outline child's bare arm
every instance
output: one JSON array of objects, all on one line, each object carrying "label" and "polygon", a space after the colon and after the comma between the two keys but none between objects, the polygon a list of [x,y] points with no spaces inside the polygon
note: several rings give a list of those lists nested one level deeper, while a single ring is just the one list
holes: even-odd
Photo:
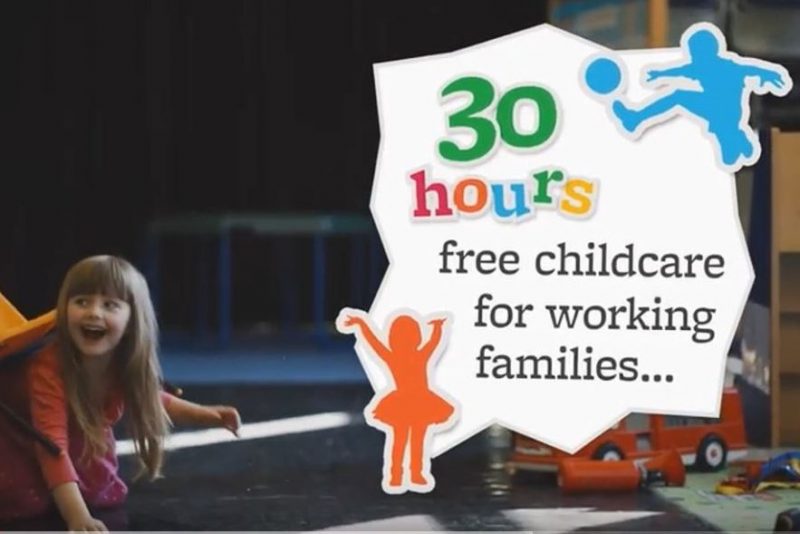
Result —
[{"label": "child's bare arm", "polygon": [[81,494],[76,482],[68,482],[55,487],[52,491],[53,497],[57,507],[69,530],[73,532],[89,531],[104,532],[108,532],[107,527],[100,521],[92,517]]},{"label": "child's bare arm", "polygon": [[208,427],[219,427],[227,429],[237,436],[242,421],[236,408],[229,406],[206,406],[194,403],[171,395],[169,400],[163,404],[170,418],[175,424]]}]

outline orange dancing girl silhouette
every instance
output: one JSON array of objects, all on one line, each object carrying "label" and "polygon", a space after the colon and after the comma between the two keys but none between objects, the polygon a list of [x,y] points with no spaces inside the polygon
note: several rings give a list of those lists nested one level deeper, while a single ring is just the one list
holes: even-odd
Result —
[{"label": "orange dancing girl silhouette", "polygon": [[[409,490],[425,494],[434,488],[434,480],[430,473],[430,460],[427,443],[432,435],[431,426],[436,425],[438,431],[455,421],[455,409],[453,404],[430,389],[429,381],[429,365],[441,351],[445,317],[439,317],[428,321],[433,329],[429,339],[422,345],[421,322],[409,313],[396,313],[390,323],[387,347],[375,333],[363,311],[345,308],[341,313],[337,325],[341,333],[352,333],[363,342],[387,365],[395,386],[387,392],[378,392],[365,410],[367,423],[387,433],[384,455],[384,468],[383,489],[388,493],[401,493]],[[403,469],[408,447],[409,470]]]}]

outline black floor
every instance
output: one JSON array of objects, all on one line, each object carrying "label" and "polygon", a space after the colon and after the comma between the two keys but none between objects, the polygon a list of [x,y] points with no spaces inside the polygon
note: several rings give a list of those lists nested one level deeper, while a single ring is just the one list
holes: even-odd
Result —
[{"label": "black floor", "polygon": [[[598,529],[608,531],[669,531],[712,530],[708,525],[648,492],[618,495],[561,496],[552,475],[519,474],[512,478],[503,469],[508,443],[506,433],[486,431],[433,461],[432,470],[438,484],[431,494],[384,495],[380,485],[384,434],[365,425],[360,417],[357,424],[341,428],[185,449],[170,453],[162,481],[133,483],[126,512],[129,530],[313,530],[340,527],[357,530],[553,530]],[[330,386],[248,386],[191,386],[184,394],[188,399],[206,403],[230,403],[238,406],[246,423],[334,411],[360,413],[373,394],[367,385]],[[637,517],[642,510],[656,513],[648,517]],[[125,473],[130,473],[131,462],[125,461]]]}]

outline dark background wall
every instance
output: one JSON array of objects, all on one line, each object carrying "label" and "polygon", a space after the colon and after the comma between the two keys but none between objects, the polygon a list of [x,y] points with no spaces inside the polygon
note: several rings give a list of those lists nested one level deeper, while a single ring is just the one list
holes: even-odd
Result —
[{"label": "dark background wall", "polygon": [[[372,63],[450,51],[545,22],[546,2],[535,0],[402,0],[127,1],[81,0],[44,2],[6,0],[0,4],[2,86],[0,100],[0,181],[0,289],[27,314],[40,313],[53,305],[60,280],[70,264],[91,253],[115,253],[140,263],[146,224],[155,217],[193,211],[258,211],[263,212],[352,211],[366,214],[378,139]],[[267,244],[243,237],[236,242],[234,298],[236,320],[270,319],[262,315],[276,295],[277,260],[289,255],[301,265],[309,261],[302,243]],[[187,267],[198,261],[183,243],[170,243],[164,257],[167,276],[162,317],[177,324],[186,319]],[[333,262],[334,276],[346,266]],[[335,294],[329,306],[339,305]]]}]

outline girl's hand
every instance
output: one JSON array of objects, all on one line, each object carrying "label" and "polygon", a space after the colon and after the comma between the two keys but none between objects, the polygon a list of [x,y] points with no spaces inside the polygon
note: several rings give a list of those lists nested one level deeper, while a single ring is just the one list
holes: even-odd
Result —
[{"label": "girl's hand", "polygon": [[237,437],[239,437],[239,430],[241,426],[241,418],[236,408],[229,406],[214,406],[209,408],[214,411],[219,420],[219,426],[228,430]]},{"label": "girl's hand", "polygon": [[109,532],[107,528],[103,522],[94,518],[90,515],[86,515],[69,522],[67,526],[70,532]]},{"label": "girl's hand", "polygon": [[53,498],[59,511],[69,531],[109,532],[104,523],[92,517],[81,494],[76,482],[68,482],[56,486],[52,491]]}]

